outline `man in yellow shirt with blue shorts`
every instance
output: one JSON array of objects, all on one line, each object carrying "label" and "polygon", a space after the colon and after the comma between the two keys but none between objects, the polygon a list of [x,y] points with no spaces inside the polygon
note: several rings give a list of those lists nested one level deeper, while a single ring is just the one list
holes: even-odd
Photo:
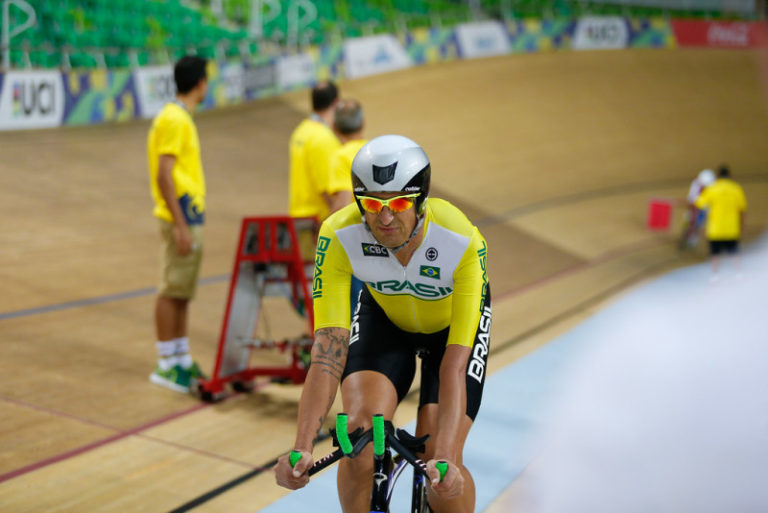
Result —
[{"label": "man in yellow shirt with blue shorts", "polygon": [[739,243],[743,230],[747,203],[742,187],[730,178],[730,169],[724,165],[719,168],[717,181],[705,188],[695,203],[697,208],[708,210],[706,225],[706,235],[710,245],[712,271],[711,282],[718,282],[719,256],[722,251],[733,256],[738,278],[740,276],[740,263],[738,257]]},{"label": "man in yellow shirt with blue shorts", "polygon": [[[274,470],[278,484],[292,490],[306,486],[313,461],[312,446],[341,384],[343,411],[348,413],[350,430],[370,428],[373,414],[381,414],[389,421],[408,392],[416,371],[417,355],[421,360],[421,385],[416,435],[431,434],[421,459],[425,461],[431,481],[426,495],[434,513],[469,513],[475,510],[475,489],[471,474],[463,464],[463,447],[480,406],[489,353],[491,318],[491,298],[486,269],[487,245],[482,235],[460,210],[446,201],[429,197],[431,167],[427,155],[416,142],[396,134],[374,138],[360,149],[351,166],[355,202],[332,215],[323,223],[317,245],[313,286],[315,329],[311,363],[299,405],[295,450],[302,456],[292,468],[288,455],[280,457]],[[372,449],[369,444],[358,457],[341,459],[337,484],[343,512],[368,512],[372,479]],[[352,316],[346,299],[353,276],[365,283]],[[436,462],[446,461],[448,468],[441,482]]]},{"label": "man in yellow shirt with blue shorts", "polygon": [[195,294],[201,261],[206,188],[200,153],[200,144],[192,113],[207,95],[206,59],[188,56],[179,60],[173,69],[177,92],[176,100],[164,106],[154,119],[148,135],[148,158],[151,192],[155,205],[153,212],[158,221],[162,239],[162,276],[155,307],[155,323],[157,339],[158,363],[150,378],[151,382],[181,392],[189,392],[203,374],[190,355],[187,332],[188,304]]}]

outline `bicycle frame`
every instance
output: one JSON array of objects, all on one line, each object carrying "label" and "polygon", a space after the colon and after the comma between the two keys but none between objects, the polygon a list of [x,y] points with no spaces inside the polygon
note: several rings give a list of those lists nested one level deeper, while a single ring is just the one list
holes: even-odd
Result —
[{"label": "bicycle frame", "polygon": [[373,465],[373,481],[370,506],[371,513],[388,513],[389,499],[389,484],[390,474],[389,470],[391,462],[391,452],[387,443],[386,430],[383,416],[376,414],[373,418],[374,467]]}]

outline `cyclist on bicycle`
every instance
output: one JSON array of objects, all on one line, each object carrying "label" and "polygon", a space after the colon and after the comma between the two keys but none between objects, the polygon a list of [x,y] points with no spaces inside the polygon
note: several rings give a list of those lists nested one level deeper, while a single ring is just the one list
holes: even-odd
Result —
[{"label": "cyclist on bicycle", "polygon": [[[430,165],[427,155],[417,143],[399,135],[380,136],[364,145],[353,160],[352,175],[355,202],[329,217],[322,225],[317,246],[313,286],[315,333],[311,364],[300,401],[295,449],[303,455],[292,469],[286,455],[280,458],[275,469],[277,483],[289,489],[301,488],[309,481],[306,473],[313,463],[312,448],[340,384],[344,411],[349,414],[349,428],[370,428],[372,414],[380,413],[389,420],[409,390],[415,374],[417,353],[421,358],[422,377],[416,435],[431,434],[424,456],[432,483],[427,492],[430,505],[436,513],[473,512],[476,493],[472,477],[462,463],[463,446],[479,408],[485,377],[491,321],[491,302],[486,270],[487,242],[461,211],[446,201],[429,197]],[[340,500],[344,513],[368,512],[372,478],[370,444],[361,456],[341,460],[337,481]],[[348,297],[352,274],[365,283],[352,317]],[[448,461],[448,470],[442,482],[434,464],[440,460]]]}]

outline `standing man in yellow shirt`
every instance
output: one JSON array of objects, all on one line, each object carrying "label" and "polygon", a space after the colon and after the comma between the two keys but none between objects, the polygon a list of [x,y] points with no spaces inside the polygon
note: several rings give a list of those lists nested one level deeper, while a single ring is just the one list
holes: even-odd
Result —
[{"label": "standing man in yellow shirt", "polygon": [[294,217],[315,217],[321,222],[332,213],[351,202],[351,193],[339,189],[337,184],[332,182],[330,171],[331,157],[340,146],[340,142],[332,130],[335,107],[338,101],[338,90],[334,82],[320,82],[311,90],[311,97],[313,113],[299,124],[292,134],[290,140],[289,214]]},{"label": "standing man in yellow shirt", "polygon": [[740,263],[738,257],[739,243],[743,230],[747,203],[742,187],[730,178],[730,171],[728,166],[724,165],[719,168],[717,180],[703,191],[696,201],[696,207],[700,209],[708,209],[706,229],[706,234],[710,244],[712,272],[711,281],[718,282],[719,256],[722,251],[734,256],[734,262],[737,273],[740,273]]},{"label": "standing man in yellow shirt", "polygon": [[157,365],[150,377],[151,382],[181,392],[189,392],[202,374],[190,354],[187,332],[188,305],[195,293],[201,263],[206,190],[198,134],[192,116],[195,109],[204,99],[208,89],[205,58],[186,56],[179,60],[173,69],[177,92],[176,101],[166,104],[154,119],[148,135],[148,159],[151,191],[155,204],[153,214],[158,220],[162,241],[161,283],[156,301],[155,313],[158,359]]}]

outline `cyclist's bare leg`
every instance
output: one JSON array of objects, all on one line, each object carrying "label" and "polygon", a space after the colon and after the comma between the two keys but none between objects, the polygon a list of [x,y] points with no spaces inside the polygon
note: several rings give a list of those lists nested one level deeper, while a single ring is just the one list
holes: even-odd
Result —
[{"label": "cyclist's bare leg", "polygon": [[[366,430],[371,427],[371,419],[374,414],[381,413],[386,420],[392,420],[398,402],[396,389],[390,380],[382,374],[374,371],[358,371],[347,376],[342,383],[341,388],[344,412],[349,415],[348,428],[352,430],[359,426]],[[372,444],[368,444],[361,454],[354,459],[344,458],[340,461],[337,477],[338,491],[343,513],[369,513],[372,483],[373,457]]]},{"label": "cyclist's bare leg", "polygon": [[[475,487],[473,479],[467,468],[463,466],[462,452],[460,450],[456,464],[460,467],[464,481],[464,491],[461,497],[449,500],[441,500],[431,493],[431,488],[427,486],[428,499],[431,507],[435,513],[473,513],[475,505]],[[426,450],[422,459],[426,462],[431,459],[434,452],[434,442],[437,429],[437,421],[438,405],[434,403],[424,404],[419,411],[417,423],[416,436],[422,436],[426,434],[432,435],[426,444]],[[461,422],[459,437],[462,450],[473,421],[466,414]]]}]

